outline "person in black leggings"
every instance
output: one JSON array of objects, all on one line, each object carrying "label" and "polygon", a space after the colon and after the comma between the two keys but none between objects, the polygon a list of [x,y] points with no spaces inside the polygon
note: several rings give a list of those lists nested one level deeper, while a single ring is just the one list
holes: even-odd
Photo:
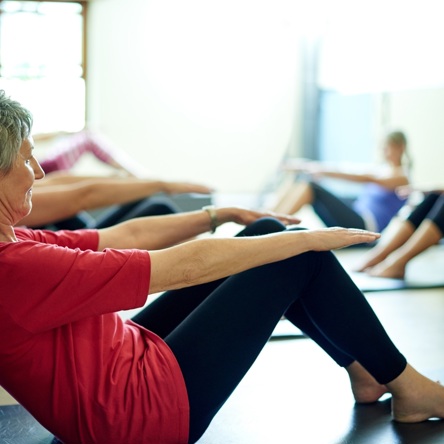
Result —
[{"label": "person in black leggings", "polygon": [[[355,398],[362,402],[375,402],[387,389],[384,385],[398,377],[406,368],[406,360],[393,344],[366,300],[330,252],[309,252],[286,260],[252,269],[231,277],[193,287],[166,292],[133,318],[135,322],[158,334],[170,346],[178,361],[184,376],[189,397],[191,421],[189,443],[194,443],[202,436],[212,419],[231,394],[253,363],[271,335],[282,314],[321,346],[340,366],[347,368],[353,381],[354,372],[362,376],[362,364],[375,379],[363,371],[371,389],[369,393],[355,388]],[[285,226],[273,219],[263,219],[244,229],[238,236],[253,236],[285,230]]]},{"label": "person in black leggings", "polygon": [[355,199],[340,197],[335,195],[314,181],[310,181],[309,184],[313,194],[313,199],[312,206],[314,211],[324,223],[325,225],[330,227],[337,226],[362,229],[368,228],[364,217],[357,211],[353,207]]},{"label": "person in black leggings", "polygon": [[[133,218],[140,217],[162,215],[176,213],[179,209],[168,196],[183,194],[211,194],[212,189],[203,185],[184,182],[173,182],[157,180],[132,178],[75,176],[67,174],[52,174],[45,178],[41,183],[37,182],[33,194],[33,211],[23,218],[21,225],[31,228],[37,228],[46,227],[60,229],[105,228]],[[104,215],[94,218],[87,212],[106,208]]]},{"label": "person in black leggings", "polygon": [[[277,220],[260,220],[266,213],[231,207],[225,208],[204,207],[200,211],[164,216],[138,218],[101,230],[53,233],[14,227],[31,214],[34,181],[44,178],[44,173],[33,154],[32,119],[29,112],[0,91],[0,234],[2,285],[0,310],[2,334],[0,367],[1,385],[18,399],[40,421],[67,442],[99,443],[178,444],[194,443],[204,432],[211,420],[251,366],[283,313],[317,342],[349,373],[357,401],[375,401],[386,391],[392,393],[393,419],[404,422],[419,422],[434,417],[444,418],[444,388],[414,370],[390,340],[368,303],[329,251],[354,244],[375,241],[379,234],[355,229],[337,229],[287,231]],[[250,227],[238,238],[194,239],[228,221]],[[123,321],[116,311],[144,306],[149,294],[167,292],[134,319],[142,325]],[[273,215],[284,224],[296,223],[295,217]],[[145,329],[142,324],[160,334],[164,339]]]},{"label": "person in black leggings", "polygon": [[62,229],[73,230],[89,228],[97,228],[95,229],[107,228],[117,224],[137,217],[158,216],[162,215],[175,214],[181,212],[180,208],[167,198],[157,197],[152,197],[122,205],[114,206],[95,218],[85,211],[80,212],[73,217],[47,225],[38,228],[62,230]]},{"label": "person in black leggings", "polygon": [[391,278],[404,278],[408,262],[431,246],[436,244],[442,239],[444,231],[444,194],[441,192],[430,192],[424,199],[411,213],[408,218],[399,225],[396,231],[389,232],[389,238],[383,238],[379,244],[368,253],[363,262],[357,271],[365,271],[373,276]]},{"label": "person in black leggings", "polygon": [[[285,170],[297,173],[305,173],[289,186],[284,187],[285,191],[280,193],[280,198],[274,207],[274,211],[287,214],[295,214],[305,205],[311,205],[314,211],[326,226],[332,227],[337,226],[364,229],[381,232],[406,202],[395,191],[396,187],[408,185],[409,181],[407,174],[406,163],[410,164],[407,149],[407,139],[404,133],[400,131],[395,131],[388,134],[385,138],[383,146],[383,155],[386,166],[374,168],[371,174],[354,173],[342,168],[332,168],[320,162],[304,161],[295,159],[287,161],[284,165]],[[362,184],[362,189],[356,199],[340,197],[329,191],[318,183],[318,178],[326,178]]]}]

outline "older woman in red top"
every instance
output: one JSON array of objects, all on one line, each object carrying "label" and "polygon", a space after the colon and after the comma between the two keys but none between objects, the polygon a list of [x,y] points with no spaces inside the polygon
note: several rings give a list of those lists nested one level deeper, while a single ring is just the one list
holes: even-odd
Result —
[{"label": "older woman in red top", "polygon": [[[0,383],[45,426],[65,443],[171,444],[196,442],[252,364],[283,314],[312,338],[348,372],[357,402],[373,402],[388,390],[393,396],[393,416],[396,421],[417,422],[433,417],[444,417],[444,388],[416,372],[390,340],[369,305],[328,250],[377,239],[378,235],[360,230],[330,229],[315,231],[287,231],[284,225],[296,221],[286,217],[261,219],[265,214],[234,208],[210,208],[186,214],[137,219],[107,229],[56,233],[15,228],[15,224],[31,211],[33,182],[45,175],[33,155],[33,141],[30,135],[32,121],[29,112],[0,92]],[[249,226],[237,238],[188,240],[229,220]],[[123,322],[116,311],[144,306],[149,293],[165,292],[131,321]]]}]

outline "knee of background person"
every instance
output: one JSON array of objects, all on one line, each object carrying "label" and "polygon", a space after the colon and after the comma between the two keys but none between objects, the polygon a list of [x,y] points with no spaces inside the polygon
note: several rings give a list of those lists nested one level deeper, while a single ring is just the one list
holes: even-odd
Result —
[{"label": "knee of background person", "polygon": [[432,226],[441,236],[441,240],[444,236],[444,217],[439,217],[441,218],[435,217],[431,218],[427,217],[423,222],[427,222],[432,225]]},{"label": "knee of background person", "polygon": [[422,221],[423,220],[419,220],[411,215],[408,218],[403,221],[403,222],[407,228],[408,227],[412,232],[417,230]]},{"label": "knee of background person", "polygon": [[426,218],[433,219],[433,211],[437,204],[438,205],[439,201],[442,197],[441,193],[429,193],[423,200],[410,214],[406,220],[409,224],[410,223],[415,231]]},{"label": "knee of background person", "polygon": [[444,230],[444,194],[440,193],[437,199],[435,204],[425,220],[429,219],[440,233],[443,238]]}]

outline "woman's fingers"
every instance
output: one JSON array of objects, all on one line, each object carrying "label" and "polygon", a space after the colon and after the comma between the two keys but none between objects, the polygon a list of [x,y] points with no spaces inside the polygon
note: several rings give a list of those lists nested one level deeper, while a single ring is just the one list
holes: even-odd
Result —
[{"label": "woman's fingers", "polygon": [[204,194],[210,194],[215,191],[214,189],[205,185],[191,183],[183,182],[174,182],[169,184],[167,193],[172,194],[193,193]]},{"label": "woman's fingers", "polygon": [[272,217],[277,219],[286,225],[299,224],[300,220],[297,218],[289,215],[285,215],[279,214],[269,211],[261,212],[263,211],[256,211],[237,208],[235,216],[233,222],[235,222],[244,225],[248,225],[254,222],[259,219],[266,217]]},{"label": "woman's fingers", "polygon": [[286,225],[295,225],[300,224],[301,220],[300,219],[293,216],[287,215],[278,214],[271,212],[267,215],[270,217],[273,217],[277,219]]},{"label": "woman's fingers", "polygon": [[402,198],[406,198],[410,196],[410,195],[414,190],[410,185],[407,185],[403,186],[397,187],[395,191],[398,196]]},{"label": "woman's fingers", "polygon": [[339,249],[348,246],[361,243],[368,243],[373,242],[379,238],[381,234],[358,229],[347,229],[335,227],[322,230],[317,230],[311,232],[314,237],[314,250],[319,251]]},{"label": "woman's fingers", "polygon": [[188,192],[191,192],[203,194],[211,194],[214,190],[214,189],[204,185],[196,184],[187,184],[186,188]]},{"label": "woman's fingers", "polygon": [[194,192],[202,194],[211,194],[215,191],[214,188],[213,188],[206,186],[197,185],[196,187],[195,185],[195,190]]},{"label": "woman's fingers", "polygon": [[286,225],[289,225],[298,224],[302,221],[300,219],[291,215],[283,214],[270,211],[266,211],[260,212],[255,211],[254,213],[257,218],[270,217],[277,219]]},{"label": "woman's fingers", "polygon": [[310,168],[310,166],[312,162],[306,159],[291,159],[289,160],[288,160],[282,164],[282,169],[285,171],[300,172],[305,171]]}]

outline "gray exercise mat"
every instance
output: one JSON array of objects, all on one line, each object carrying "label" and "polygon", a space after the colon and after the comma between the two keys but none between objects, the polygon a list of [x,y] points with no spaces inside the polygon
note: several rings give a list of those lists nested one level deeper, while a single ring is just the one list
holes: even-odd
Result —
[{"label": "gray exercise mat", "polygon": [[444,273],[438,275],[410,276],[406,276],[406,279],[396,279],[373,277],[363,273],[356,273],[352,272],[349,274],[359,289],[364,292],[392,291],[397,290],[420,289],[444,288]]},{"label": "gray exercise mat", "polygon": [[0,443],[5,444],[51,444],[54,436],[42,426],[20,405],[11,405],[9,406],[0,406]]},{"label": "gray exercise mat", "polygon": [[296,327],[290,322],[286,319],[281,319],[276,326],[274,330],[270,339],[273,341],[281,340],[294,339],[304,339],[308,337],[300,330]]},{"label": "gray exercise mat", "polygon": [[362,262],[365,252],[354,251],[351,255],[349,251],[345,253],[338,252],[338,258],[348,272],[359,289],[364,292],[392,291],[396,290],[444,288],[444,245],[439,245],[431,248],[410,261],[407,266],[405,279],[396,279],[373,277],[365,273],[359,273],[351,271]]}]

